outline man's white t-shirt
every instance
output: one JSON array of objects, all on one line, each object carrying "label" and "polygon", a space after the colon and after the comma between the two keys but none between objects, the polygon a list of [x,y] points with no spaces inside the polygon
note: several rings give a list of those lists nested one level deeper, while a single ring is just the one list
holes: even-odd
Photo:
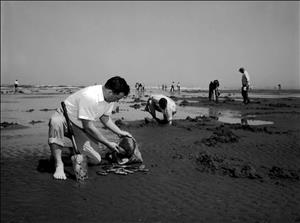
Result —
[{"label": "man's white t-shirt", "polygon": [[171,121],[173,118],[173,114],[176,113],[176,103],[170,98],[164,95],[160,94],[154,94],[156,95],[151,95],[150,98],[155,102],[158,107],[159,105],[159,101],[161,98],[165,98],[167,101],[167,105],[166,109],[161,111],[166,117],[168,121]]},{"label": "man's white t-shirt", "polygon": [[99,118],[104,115],[110,116],[112,112],[114,104],[113,102],[111,103],[105,102],[102,89],[102,85],[93,85],[95,86],[90,86],[82,89],[78,91],[66,98],[65,102],[69,117],[72,122],[78,126],[82,128],[82,119],[93,121],[99,121]]},{"label": "man's white t-shirt", "polygon": [[244,74],[242,76],[242,85],[244,85],[249,86],[250,84],[250,79],[249,75],[247,71],[244,71]]}]

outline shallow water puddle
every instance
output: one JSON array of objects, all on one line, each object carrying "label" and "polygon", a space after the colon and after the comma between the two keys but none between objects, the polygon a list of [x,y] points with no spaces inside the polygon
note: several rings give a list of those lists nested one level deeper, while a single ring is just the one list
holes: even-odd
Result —
[{"label": "shallow water puddle", "polygon": [[181,117],[179,118],[183,118],[189,115],[192,116],[202,115],[210,117],[216,117],[218,121],[225,123],[233,124],[254,125],[267,125],[274,124],[274,122],[270,121],[259,120],[255,120],[256,115],[253,115],[243,116],[239,111],[227,109],[221,109],[213,107],[188,107],[188,106],[181,109],[179,111]]},{"label": "shallow water puddle", "polygon": [[245,125],[267,125],[274,124],[274,122],[270,121],[256,120],[252,119],[248,119],[244,117],[242,118],[238,118],[232,117],[220,116],[222,117],[218,117],[218,121],[231,124],[235,124],[239,123]]},{"label": "shallow water puddle", "polygon": [[208,114],[209,116],[213,116],[218,118],[218,121],[225,123],[234,124],[253,125],[265,125],[274,124],[274,122],[270,121],[259,120],[255,120],[255,117],[257,116],[253,115],[243,116],[240,112],[240,111],[225,109],[227,110],[218,109],[213,107],[209,107]]}]

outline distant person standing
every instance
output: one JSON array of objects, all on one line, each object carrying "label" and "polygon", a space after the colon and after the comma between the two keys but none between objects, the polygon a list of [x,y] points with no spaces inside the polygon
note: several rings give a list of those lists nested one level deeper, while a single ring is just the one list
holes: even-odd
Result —
[{"label": "distant person standing", "polygon": [[278,84],[278,94],[282,93],[281,92],[281,84]]},{"label": "distant person standing", "polygon": [[14,92],[16,93],[18,90],[19,84],[18,80],[15,80],[14,85]]},{"label": "distant person standing", "polygon": [[180,92],[180,82],[178,82],[177,85],[177,90],[179,94]]},{"label": "distant person standing", "polygon": [[213,100],[214,98],[216,102],[218,102],[218,98],[220,94],[220,93],[218,89],[219,85],[219,81],[217,80],[213,80],[215,81],[211,81],[209,85],[209,101]]},{"label": "distant person standing", "polygon": [[248,72],[244,69],[246,68],[241,67],[240,69],[239,67],[239,71],[242,75],[242,80],[241,78],[242,83],[242,87],[241,92],[243,98],[243,102],[244,104],[248,104],[250,101],[248,95],[248,93],[250,85],[250,78]]},{"label": "distant person standing", "polygon": [[170,88],[170,92],[174,92],[175,90],[174,85],[175,85],[174,81],[173,81]]}]

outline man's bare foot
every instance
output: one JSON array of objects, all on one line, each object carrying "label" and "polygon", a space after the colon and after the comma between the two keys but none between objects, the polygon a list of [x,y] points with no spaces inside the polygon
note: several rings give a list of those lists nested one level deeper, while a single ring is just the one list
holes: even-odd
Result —
[{"label": "man's bare foot", "polygon": [[66,180],[67,178],[64,172],[64,165],[62,164],[60,164],[56,166],[56,169],[54,174],[53,175],[54,178],[60,180]]}]

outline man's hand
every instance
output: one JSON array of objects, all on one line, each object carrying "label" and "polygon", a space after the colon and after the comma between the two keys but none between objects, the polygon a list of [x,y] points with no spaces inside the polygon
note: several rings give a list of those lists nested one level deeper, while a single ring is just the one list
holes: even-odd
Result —
[{"label": "man's hand", "polygon": [[107,145],[108,148],[113,152],[122,153],[123,152],[122,149],[121,150],[117,143],[113,142],[109,142]]},{"label": "man's hand", "polygon": [[120,131],[122,132],[118,135],[121,137],[126,137],[133,138],[133,137],[129,132],[125,131]]}]

